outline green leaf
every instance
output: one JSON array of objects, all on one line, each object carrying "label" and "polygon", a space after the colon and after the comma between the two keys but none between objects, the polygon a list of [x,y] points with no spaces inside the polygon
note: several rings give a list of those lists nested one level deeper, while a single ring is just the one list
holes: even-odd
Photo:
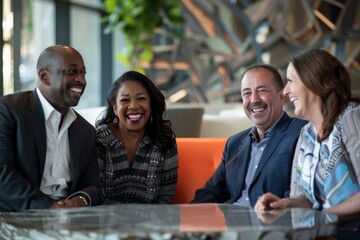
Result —
[{"label": "green leaf", "polygon": [[118,61],[127,67],[130,67],[129,59],[128,56],[120,53],[119,53],[117,54],[116,55],[116,60]]},{"label": "green leaf", "polygon": [[156,28],[166,28],[166,31],[170,31],[175,36],[179,38],[183,37],[183,30],[181,26],[183,24],[183,20],[181,16],[182,6],[181,0],[104,0],[103,7],[108,14],[108,15],[100,20],[108,25],[104,28],[104,33],[109,33],[115,31],[119,26],[123,33],[127,50],[127,51],[121,54],[117,55],[117,59],[126,65],[133,67],[137,66],[140,61],[151,61],[154,56],[152,49]]},{"label": "green leaf", "polygon": [[148,51],[143,51],[140,56],[140,60],[144,61],[149,62],[153,59],[154,55],[152,51],[150,50],[146,50]]}]

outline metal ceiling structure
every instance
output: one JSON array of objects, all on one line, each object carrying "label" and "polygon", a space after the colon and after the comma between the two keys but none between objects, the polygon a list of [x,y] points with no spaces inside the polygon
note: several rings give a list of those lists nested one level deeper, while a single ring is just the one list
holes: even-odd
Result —
[{"label": "metal ceiling structure", "polygon": [[293,1],[279,0],[182,0],[185,23],[184,28],[184,38],[180,39],[167,32],[158,31],[158,37],[154,49],[155,57],[151,63],[143,65],[151,78],[155,80],[170,102],[241,102],[240,89],[240,75],[245,68],[254,63],[267,63],[275,65],[280,71],[284,70],[291,55],[308,48],[323,48],[338,57],[350,71],[353,82],[352,89],[355,95],[360,95],[360,5],[358,0],[299,0]]}]

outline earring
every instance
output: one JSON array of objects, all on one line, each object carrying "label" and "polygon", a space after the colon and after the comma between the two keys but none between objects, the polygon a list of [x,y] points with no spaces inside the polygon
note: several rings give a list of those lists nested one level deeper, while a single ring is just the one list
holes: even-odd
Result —
[{"label": "earring", "polygon": [[153,122],[153,118],[151,114],[150,118],[150,122]]},{"label": "earring", "polygon": [[119,120],[117,116],[115,116],[115,118],[113,120],[113,124],[116,125],[118,124]]}]

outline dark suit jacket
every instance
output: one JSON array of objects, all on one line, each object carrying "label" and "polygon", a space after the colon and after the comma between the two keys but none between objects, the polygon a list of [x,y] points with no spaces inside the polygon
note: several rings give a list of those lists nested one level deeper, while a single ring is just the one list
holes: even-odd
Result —
[{"label": "dark suit jacket", "polygon": [[[54,200],[39,190],[43,174],[46,154],[46,132],[44,114],[39,98],[35,90],[5,96],[0,99],[0,211],[20,211],[28,209],[44,209],[48,208],[53,204]],[[96,205],[100,203],[102,196],[100,189],[98,163],[97,163],[95,139],[96,135],[94,127],[78,114],[76,112],[77,117],[68,130],[69,143],[70,148],[72,183],[70,187],[70,195],[80,190],[88,193],[91,199],[92,205]]]},{"label": "dark suit jacket", "polygon": [[[282,117],[272,131],[270,137],[260,160],[253,179],[249,187],[249,196],[251,205],[254,206],[259,196],[267,192],[271,192],[283,198],[290,188],[290,179],[293,156],[298,138],[301,128],[307,123],[305,121],[289,117],[285,112]],[[192,203],[212,202],[219,203],[234,203],[240,198],[245,185],[245,180],[250,159],[252,141],[249,135],[250,128],[232,136],[228,139],[224,149],[222,161],[213,175],[207,182],[204,188],[197,190]]]}]

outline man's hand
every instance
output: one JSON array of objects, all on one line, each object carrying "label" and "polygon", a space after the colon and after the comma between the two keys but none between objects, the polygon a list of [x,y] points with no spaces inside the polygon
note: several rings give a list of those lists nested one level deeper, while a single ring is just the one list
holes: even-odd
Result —
[{"label": "man's hand", "polygon": [[61,205],[57,204],[62,201],[57,201],[55,202],[51,205],[49,209],[58,209],[62,208]]},{"label": "man's hand", "polygon": [[67,200],[59,200],[55,202],[54,203],[50,208],[51,209],[69,208],[79,207],[83,207],[87,206],[85,202],[81,197],[77,196]]},{"label": "man's hand", "polygon": [[256,210],[256,214],[259,220],[263,223],[267,224],[271,224],[285,214],[287,210],[285,209],[277,209],[273,210],[257,211]]},{"label": "man's hand", "polygon": [[258,211],[272,209],[281,209],[289,207],[289,202],[286,198],[282,198],[282,199],[271,193],[265,193],[265,194],[258,198],[258,200],[255,205],[254,208],[254,209]]}]

